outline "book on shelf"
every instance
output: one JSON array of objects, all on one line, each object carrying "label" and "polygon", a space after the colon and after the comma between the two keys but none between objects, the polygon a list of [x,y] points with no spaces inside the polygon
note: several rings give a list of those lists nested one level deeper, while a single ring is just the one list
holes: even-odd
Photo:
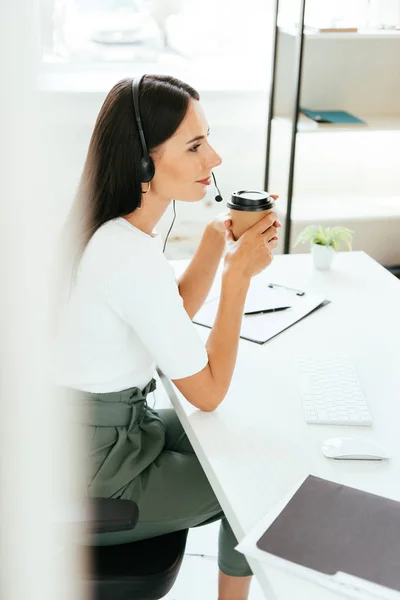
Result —
[{"label": "book on shelf", "polygon": [[300,112],[310,119],[319,124],[338,124],[342,125],[365,124],[365,121],[346,111],[342,110],[314,110],[308,109],[304,107],[299,107]]},{"label": "book on shelf", "polygon": [[350,27],[352,26],[346,27],[345,26],[339,27],[329,27],[331,26],[322,27],[324,26],[305,25],[305,33],[354,33],[358,32],[358,27]]}]

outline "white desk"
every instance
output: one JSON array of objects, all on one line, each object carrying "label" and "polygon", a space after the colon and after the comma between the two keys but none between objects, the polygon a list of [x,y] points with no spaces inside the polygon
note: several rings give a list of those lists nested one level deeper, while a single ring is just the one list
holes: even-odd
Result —
[{"label": "white desk", "polygon": [[[177,412],[238,539],[242,539],[265,513],[309,473],[400,501],[400,281],[362,252],[338,254],[331,271],[320,272],[313,269],[309,255],[276,256],[274,262],[263,274],[269,281],[324,294],[332,303],[306,318],[264,345],[241,340],[235,372],[227,397],[214,413],[205,413],[196,409],[186,401],[175,387],[178,397],[174,404]],[[328,353],[347,354],[352,357],[373,418],[373,428],[337,427],[307,425],[304,419],[294,362],[295,357],[304,354],[317,355],[319,350]],[[328,600],[339,596],[296,577],[254,561],[249,561],[267,597],[282,600]],[[320,451],[321,442],[331,436],[346,434],[370,437],[383,443],[391,450],[393,457],[389,462],[334,461],[324,457]],[[178,274],[183,270],[188,261],[175,261],[174,266]],[[209,336],[210,329],[197,326],[204,341]],[[219,287],[216,281],[211,294]]]}]

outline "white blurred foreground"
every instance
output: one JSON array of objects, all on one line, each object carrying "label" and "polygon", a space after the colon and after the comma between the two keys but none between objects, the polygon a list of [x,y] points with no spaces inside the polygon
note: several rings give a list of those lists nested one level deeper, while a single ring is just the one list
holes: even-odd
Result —
[{"label": "white blurred foreground", "polygon": [[55,523],[61,505],[71,506],[78,463],[75,441],[66,439],[68,431],[55,390],[51,389],[46,371],[49,363],[48,329],[49,301],[49,268],[53,257],[54,235],[46,220],[49,196],[58,192],[46,188],[46,156],[58,140],[51,140],[51,132],[42,130],[37,96],[35,67],[39,56],[37,14],[32,0],[0,0],[0,186],[1,211],[0,228],[0,452],[1,459],[0,486],[0,597],[9,600],[56,600],[79,599],[79,594],[73,583],[78,563],[68,543],[69,530]]}]

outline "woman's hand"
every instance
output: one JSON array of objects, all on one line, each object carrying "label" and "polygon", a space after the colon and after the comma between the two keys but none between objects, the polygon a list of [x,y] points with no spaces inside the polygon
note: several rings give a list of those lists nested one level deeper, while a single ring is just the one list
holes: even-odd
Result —
[{"label": "woman's hand", "polygon": [[228,230],[226,235],[227,247],[227,251],[224,260],[224,273],[233,272],[243,275],[246,279],[250,279],[265,269],[273,260],[272,250],[277,247],[278,241],[277,233],[279,229],[274,225],[277,221],[277,216],[275,212],[270,212],[242,234],[238,240],[234,239],[232,232]]},{"label": "woman's hand", "polygon": [[[276,248],[278,243],[278,230],[282,226],[274,210],[262,218],[240,236],[239,240],[235,240],[231,229],[227,228],[225,235],[227,251],[224,263],[224,272],[233,270],[237,273],[242,273],[246,278],[255,276],[266,268],[272,262],[273,258],[272,250]],[[277,195],[273,195],[275,201],[278,197]]]},{"label": "woman's hand", "polygon": [[223,212],[225,213],[220,213],[213,218],[209,224],[210,228],[211,228],[221,235],[222,238],[224,238],[227,231],[231,229],[232,225],[232,221],[230,217],[230,212]]}]

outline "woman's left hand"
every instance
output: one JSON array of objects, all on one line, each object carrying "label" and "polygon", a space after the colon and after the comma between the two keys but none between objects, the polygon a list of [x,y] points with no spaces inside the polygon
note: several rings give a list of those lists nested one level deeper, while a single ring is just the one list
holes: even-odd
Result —
[{"label": "woman's left hand", "polygon": [[226,231],[232,227],[232,221],[230,217],[230,212],[223,212],[225,213],[220,213],[213,218],[209,224],[211,228],[221,235],[222,238],[225,238]]}]

